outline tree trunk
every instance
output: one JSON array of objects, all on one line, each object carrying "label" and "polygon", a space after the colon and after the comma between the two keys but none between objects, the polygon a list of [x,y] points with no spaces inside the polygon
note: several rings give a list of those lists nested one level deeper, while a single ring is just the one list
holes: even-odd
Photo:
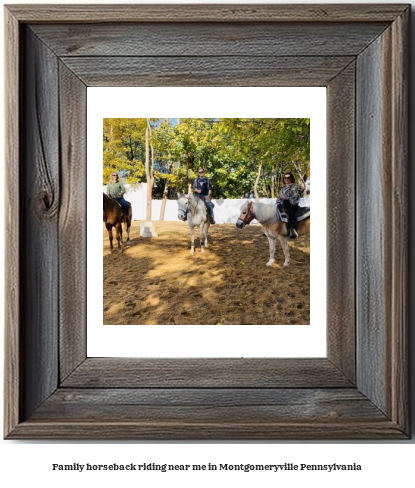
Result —
[{"label": "tree trunk", "polygon": [[257,189],[259,180],[261,175],[262,167],[262,161],[259,166],[257,176],[254,185],[254,193],[255,199],[258,203],[259,199],[258,193]]},{"label": "tree trunk", "polygon": [[274,199],[275,197],[275,181],[274,168],[272,169],[271,182],[271,198]]},{"label": "tree trunk", "polygon": [[187,171],[188,189],[188,194],[192,193],[192,183],[188,180],[190,179],[189,177],[190,169],[194,169],[194,164],[195,156],[192,154],[187,154]]},{"label": "tree trunk", "polygon": [[266,198],[269,198],[269,194],[266,183],[265,179],[262,179],[262,187],[264,194]]},{"label": "tree trunk", "polygon": [[163,194],[160,212],[160,221],[164,221],[165,210],[167,201],[167,198],[169,186],[169,180],[167,180],[165,186]]},{"label": "tree trunk", "polygon": [[[146,149],[145,166],[147,182],[147,194],[146,215],[146,219],[151,221],[152,215],[151,211],[152,201],[152,193],[154,181],[153,174],[153,161],[154,160],[150,161],[150,144],[149,140],[151,135],[150,119],[147,119],[146,138]],[[152,152],[153,154],[153,147]]]},{"label": "tree trunk", "polygon": [[300,179],[301,186],[299,185],[303,190],[303,196],[306,196],[306,184],[307,176],[309,169],[309,163],[304,169],[304,171],[302,171],[301,164],[298,160],[293,163],[298,176],[299,181]]},{"label": "tree trunk", "polygon": [[[167,201],[168,192],[170,184],[170,180],[168,179],[167,178],[165,185],[165,187],[163,193],[161,206],[160,213],[160,221],[164,221],[165,210]],[[167,173],[170,174],[172,173],[173,164],[171,162],[171,156],[169,152],[168,158],[169,162],[167,168]]]}]

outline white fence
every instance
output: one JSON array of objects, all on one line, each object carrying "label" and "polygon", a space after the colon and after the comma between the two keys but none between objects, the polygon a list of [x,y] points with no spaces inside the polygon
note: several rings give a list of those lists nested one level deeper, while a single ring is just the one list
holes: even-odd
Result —
[{"label": "white fence", "polygon": [[[240,213],[240,208],[247,199],[213,199],[215,219],[217,223],[235,223]],[[133,210],[133,220],[146,220],[147,183],[142,183],[135,186],[125,185],[126,191],[125,200],[131,202]],[[179,221],[177,214],[178,214],[177,200],[167,200],[164,218],[165,221]],[[152,221],[156,221],[160,220],[160,213],[162,200],[152,200]],[[310,206],[310,196],[304,199],[301,199],[300,206]],[[275,203],[276,199],[261,198],[260,201],[266,203]],[[103,192],[106,193],[106,186],[104,186]]]}]

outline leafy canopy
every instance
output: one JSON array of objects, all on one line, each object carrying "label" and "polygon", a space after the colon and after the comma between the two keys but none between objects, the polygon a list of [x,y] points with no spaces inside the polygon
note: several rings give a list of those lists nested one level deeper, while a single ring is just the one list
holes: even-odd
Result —
[{"label": "leafy canopy", "polygon": [[[258,188],[260,196],[270,196],[274,189],[282,184],[281,176],[284,171],[291,171],[300,182],[308,178],[310,167],[310,119],[300,118],[169,118],[165,119],[151,119],[151,146],[153,147],[155,184],[153,197],[160,197],[168,181],[169,194],[174,199],[176,192],[184,192],[196,176],[198,167],[204,167],[212,182],[214,198],[241,198],[251,195],[260,164],[261,170]],[[127,183],[135,184],[146,181],[145,168],[145,138],[147,119],[141,118],[106,118],[103,124],[103,182],[107,184],[111,172],[116,170]]]}]

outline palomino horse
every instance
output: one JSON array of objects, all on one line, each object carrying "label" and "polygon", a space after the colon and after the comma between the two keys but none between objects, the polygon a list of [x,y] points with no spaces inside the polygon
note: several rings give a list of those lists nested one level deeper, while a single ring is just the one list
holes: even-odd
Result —
[{"label": "palomino horse", "polygon": [[125,222],[125,229],[127,233],[127,245],[131,244],[129,236],[132,218],[132,208],[130,204],[129,211],[127,216],[124,215],[121,205],[115,200],[103,193],[103,222],[105,223],[109,238],[111,254],[113,251],[113,236],[112,229],[115,228],[116,234],[116,239],[118,243],[118,253],[122,252],[121,244],[123,243],[122,238],[123,231],[122,230],[122,222]]},{"label": "palomino horse", "polygon": [[187,221],[190,229],[191,237],[191,248],[190,253],[194,254],[194,229],[197,225],[199,227],[201,252],[204,252],[204,247],[208,246],[207,237],[210,224],[210,220],[206,206],[203,200],[194,196],[194,195],[190,193],[187,195],[180,196],[178,200],[178,218],[183,221]]},{"label": "palomino horse", "polygon": [[[287,234],[286,224],[280,220],[276,206],[272,204],[261,203],[257,202],[246,202],[241,208],[241,213],[236,222],[236,226],[241,229],[255,219],[263,226],[265,234],[268,238],[269,242],[270,258],[266,265],[271,266],[274,261],[275,245],[276,237],[280,240],[285,257],[285,261],[282,267],[288,267],[290,264],[290,258]],[[306,219],[298,222],[298,234],[310,232],[310,216]]]}]

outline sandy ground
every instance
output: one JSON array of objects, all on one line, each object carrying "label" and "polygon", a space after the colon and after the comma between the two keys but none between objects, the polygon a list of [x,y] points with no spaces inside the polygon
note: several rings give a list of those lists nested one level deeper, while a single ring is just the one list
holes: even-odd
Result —
[{"label": "sandy ground", "polygon": [[224,324],[310,324],[310,258],[309,236],[304,236],[290,243],[291,264],[289,268],[283,268],[284,257],[281,247],[277,240],[275,257],[276,261],[272,267],[265,266],[269,258],[268,239],[262,235],[262,227],[250,225],[239,231],[234,224],[217,224],[210,227],[207,250],[201,254],[197,237],[195,254],[190,256],[190,230],[185,222],[153,222],[159,237],[143,238],[139,236],[139,222],[135,221],[132,226],[131,236],[132,246],[124,246],[124,252],[110,254],[108,236],[105,227],[103,233],[103,255],[104,275],[103,292],[104,324],[182,324]]}]

